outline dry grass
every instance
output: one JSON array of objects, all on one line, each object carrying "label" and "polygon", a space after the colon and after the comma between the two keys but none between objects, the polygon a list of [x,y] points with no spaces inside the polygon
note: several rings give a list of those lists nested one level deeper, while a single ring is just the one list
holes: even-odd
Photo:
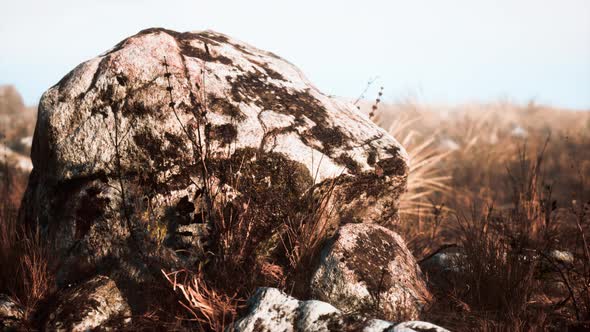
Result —
[{"label": "dry grass", "polygon": [[[196,322],[201,331],[223,331],[237,319],[237,311],[243,306],[247,299],[258,287],[267,286],[277,287],[303,298],[308,296],[307,281],[320,250],[327,236],[327,220],[331,212],[328,207],[333,187],[333,185],[317,200],[313,200],[311,196],[304,198],[310,205],[310,209],[296,214],[294,219],[287,218],[287,222],[279,228],[278,235],[261,237],[261,233],[272,234],[272,230],[261,228],[256,224],[248,203],[240,206],[222,198],[214,201],[213,209],[216,213],[212,217],[215,241],[213,246],[209,248],[211,254],[210,261],[200,265],[197,270],[185,270],[168,273],[163,271],[168,281],[181,296],[180,304],[187,310],[189,318],[181,315],[180,319]],[[268,242],[277,242],[280,246],[268,248]]]},{"label": "dry grass", "polygon": [[[191,92],[191,98],[197,106],[198,114],[193,115],[197,130],[196,136],[190,133],[176,112],[168,66],[164,60],[165,73],[168,83],[170,106],[193,149],[200,179],[200,205],[197,212],[206,223],[208,228],[205,256],[196,267],[188,267],[184,270],[164,274],[174,289],[182,295],[181,304],[203,331],[222,331],[235,320],[238,307],[260,286],[271,286],[281,288],[302,297],[307,296],[307,279],[327,232],[327,209],[331,196],[333,185],[320,197],[314,197],[314,181],[305,177],[291,162],[272,152],[228,149],[226,157],[213,160],[210,145],[210,125],[207,118],[208,106],[204,76],[200,78],[198,91]],[[260,183],[260,178],[268,179],[269,186]],[[180,273],[185,277],[180,283],[177,278]],[[201,127],[206,129],[201,133]]]},{"label": "dry grass", "polygon": [[[587,320],[588,286],[587,233],[590,220],[582,210],[585,202],[590,205],[590,184],[587,176],[590,172],[590,113],[553,109],[531,103],[521,106],[505,102],[483,105],[465,105],[451,109],[435,108],[408,100],[392,105],[382,105],[374,120],[388,130],[406,147],[413,163],[408,183],[409,190],[402,199],[402,222],[397,228],[408,241],[410,247],[418,258],[424,257],[445,244],[455,244],[463,249],[462,272],[451,288],[439,291],[438,300],[427,318],[456,330],[510,331],[557,330],[582,324]],[[552,249],[567,250],[575,254],[576,266],[566,268],[556,265],[546,270],[547,251]],[[544,291],[552,280],[557,280],[568,286],[570,295],[554,298]]]},{"label": "dry grass", "polygon": [[[0,99],[0,271],[0,293],[7,293],[23,307],[25,316],[25,324],[31,325],[37,310],[43,300],[54,291],[54,280],[52,268],[49,263],[48,244],[43,242],[37,229],[29,229],[18,223],[18,212],[21,200],[27,185],[28,175],[19,165],[18,160],[25,160],[25,157],[17,152],[28,153],[28,147],[24,147],[21,142],[22,138],[31,136],[35,123],[35,108],[27,108],[23,105],[22,100],[15,90],[10,88],[0,88],[1,94]],[[6,146],[11,147],[16,153],[4,148]]]},{"label": "dry grass", "polygon": [[10,294],[23,308],[26,322],[30,324],[39,303],[54,290],[53,272],[49,264],[48,245],[42,242],[38,231],[27,229],[18,223],[18,210],[19,202],[14,198],[22,195],[25,183],[20,176],[10,176],[9,184],[2,187],[0,191],[0,267],[0,293]]},{"label": "dry grass", "polygon": [[184,297],[184,301],[178,301],[191,315],[190,320],[197,323],[200,331],[224,331],[236,320],[238,308],[243,304],[243,300],[238,299],[236,295],[232,296],[222,293],[207,285],[207,281],[201,271],[194,273],[187,271],[178,271],[170,273],[162,271],[166,278],[171,284],[174,290],[179,290]]}]

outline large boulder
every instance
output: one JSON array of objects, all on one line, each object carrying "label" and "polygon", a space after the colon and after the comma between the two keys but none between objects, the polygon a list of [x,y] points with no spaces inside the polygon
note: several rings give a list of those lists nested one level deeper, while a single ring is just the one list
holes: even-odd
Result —
[{"label": "large boulder", "polygon": [[126,39],[104,54],[79,65],[42,96],[31,152],[34,167],[21,209],[21,219],[31,228],[39,228],[45,237],[53,242],[54,255],[61,262],[56,281],[61,286],[87,279],[98,273],[109,275],[127,296],[144,299],[152,288],[140,286],[160,276],[160,268],[171,269],[197,261],[212,240],[207,209],[212,199],[224,199],[239,207],[247,207],[249,216],[259,228],[252,231],[257,241],[280,238],[276,234],[293,214],[309,207],[303,196],[327,197],[326,209],[337,212],[326,221],[333,229],[345,222],[392,222],[396,220],[399,195],[404,191],[408,168],[408,156],[398,142],[350,104],[327,96],[314,87],[295,66],[273,54],[212,31],[182,33],[161,29],[148,29]]},{"label": "large boulder", "polygon": [[421,271],[414,258],[399,235],[388,229],[374,224],[347,224],[340,228],[335,238],[323,251],[319,266],[312,278],[311,290],[314,297],[332,304],[343,311],[372,315],[394,321],[416,320],[429,303],[431,298]]}]

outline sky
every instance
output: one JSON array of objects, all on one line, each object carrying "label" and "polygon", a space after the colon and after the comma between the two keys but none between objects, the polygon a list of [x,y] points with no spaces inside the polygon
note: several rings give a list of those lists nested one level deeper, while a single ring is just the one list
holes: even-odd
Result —
[{"label": "sky", "polygon": [[530,101],[575,109],[590,109],[590,0],[445,0],[281,1],[119,0],[0,0],[0,84],[15,84],[29,105],[36,103],[41,94],[78,64],[105,51],[126,37],[148,27],[163,27],[179,31],[212,29],[282,56],[302,69],[314,84],[327,94],[357,98],[370,79],[377,78],[366,97],[373,98],[378,88],[383,85],[385,101],[395,101],[412,98],[424,103],[449,105],[462,103],[507,100],[523,103]]}]

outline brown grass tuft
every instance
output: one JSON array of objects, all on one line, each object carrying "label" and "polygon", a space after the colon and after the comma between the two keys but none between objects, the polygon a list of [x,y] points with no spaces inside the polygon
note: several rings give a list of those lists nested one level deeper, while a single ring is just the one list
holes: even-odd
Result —
[{"label": "brown grass tuft", "polygon": [[245,302],[241,300],[236,295],[228,295],[208,285],[205,277],[201,271],[194,273],[184,270],[168,273],[161,271],[169,282],[170,282],[174,290],[179,290],[184,297],[184,301],[178,301],[191,315],[190,320],[197,323],[201,331],[224,331],[236,320],[238,308]]}]

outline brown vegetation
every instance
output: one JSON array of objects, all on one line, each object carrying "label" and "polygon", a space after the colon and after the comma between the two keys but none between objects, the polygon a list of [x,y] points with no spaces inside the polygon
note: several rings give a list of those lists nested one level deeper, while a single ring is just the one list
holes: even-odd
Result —
[{"label": "brown vegetation", "polygon": [[[553,329],[560,330],[587,325],[588,317],[588,236],[590,197],[590,114],[544,107],[533,103],[523,106],[502,102],[488,105],[467,105],[451,109],[433,108],[407,101],[379,109],[374,120],[403,142],[412,160],[408,189],[403,202],[402,221],[397,227],[417,257],[422,259],[445,245],[462,247],[461,273],[452,278],[448,289],[438,290],[438,300],[426,319],[455,330],[480,330],[507,331]],[[568,251],[574,254],[574,266],[564,266],[547,255],[552,250]],[[549,290],[556,284],[565,290],[558,297]]]},{"label": "brown vegetation", "polygon": [[26,184],[26,174],[22,174],[15,170],[11,170],[5,163],[1,173],[3,182],[0,188],[0,267],[0,293],[8,294],[23,307],[26,321],[32,320],[39,302],[45,300],[47,295],[53,291],[53,276],[48,258],[47,244],[41,241],[37,230],[25,229],[18,221],[18,209]]}]

